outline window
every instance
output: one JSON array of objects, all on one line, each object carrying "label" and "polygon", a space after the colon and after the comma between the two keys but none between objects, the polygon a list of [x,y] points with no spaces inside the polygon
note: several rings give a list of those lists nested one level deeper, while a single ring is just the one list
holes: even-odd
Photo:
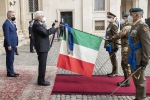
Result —
[{"label": "window", "polygon": [[105,9],[105,0],[94,0],[94,11],[104,11]]},{"label": "window", "polygon": [[29,12],[34,12],[38,11],[38,0],[29,0]]},{"label": "window", "polygon": [[105,21],[103,20],[99,20],[95,21],[95,31],[105,30],[105,23],[104,25]]}]

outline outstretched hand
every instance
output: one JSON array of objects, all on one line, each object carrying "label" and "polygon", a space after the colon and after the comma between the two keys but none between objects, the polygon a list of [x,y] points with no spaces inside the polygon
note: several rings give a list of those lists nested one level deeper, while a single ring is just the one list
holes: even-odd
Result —
[{"label": "outstretched hand", "polygon": [[59,28],[59,24],[60,23],[56,22],[54,28]]},{"label": "outstretched hand", "polygon": [[107,41],[110,42],[114,42],[110,39],[105,40]]}]

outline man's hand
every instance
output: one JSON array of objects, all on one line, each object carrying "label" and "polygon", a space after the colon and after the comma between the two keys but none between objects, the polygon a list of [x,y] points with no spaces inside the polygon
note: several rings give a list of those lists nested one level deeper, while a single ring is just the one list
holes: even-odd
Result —
[{"label": "man's hand", "polygon": [[142,61],[140,63],[141,68],[142,67],[146,67],[147,63]]},{"label": "man's hand", "polygon": [[110,42],[114,42],[110,39],[105,40],[107,41]]},{"label": "man's hand", "polygon": [[114,52],[117,52],[118,50],[118,48],[116,48],[115,47]]},{"label": "man's hand", "polygon": [[59,28],[59,24],[60,23],[56,22],[54,28]]},{"label": "man's hand", "polygon": [[10,51],[11,50],[11,46],[8,46],[8,50]]}]

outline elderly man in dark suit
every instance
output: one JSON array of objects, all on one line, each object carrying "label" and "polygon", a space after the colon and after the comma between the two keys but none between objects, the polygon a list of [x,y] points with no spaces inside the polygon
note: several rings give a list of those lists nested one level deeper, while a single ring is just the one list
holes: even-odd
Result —
[{"label": "elderly man in dark suit", "polygon": [[6,65],[7,73],[7,77],[16,77],[20,74],[14,72],[14,65],[13,67],[14,59],[14,54],[16,47],[18,44],[18,37],[16,32],[16,28],[13,22],[14,20],[15,22],[16,17],[15,19],[15,15],[14,11],[8,11],[7,14],[7,18],[2,27],[3,28],[4,38],[4,45],[6,53]]},{"label": "elderly man in dark suit", "polygon": [[42,11],[37,11],[35,14],[35,20],[32,27],[32,32],[33,30],[35,44],[34,44],[38,57],[39,64],[38,69],[38,85],[47,86],[51,85],[50,84],[50,82],[46,81],[45,82],[45,78],[46,64],[48,52],[50,48],[49,34],[50,36],[51,34],[56,32],[59,25],[57,24],[56,23],[54,27],[49,29],[45,29],[45,26],[44,28],[42,21],[43,23],[44,15]]}]

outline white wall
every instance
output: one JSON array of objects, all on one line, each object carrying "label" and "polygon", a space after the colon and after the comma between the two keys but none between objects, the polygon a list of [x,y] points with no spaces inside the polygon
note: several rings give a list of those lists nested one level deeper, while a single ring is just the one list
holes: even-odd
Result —
[{"label": "white wall", "polygon": [[[52,23],[51,24],[51,20],[52,22],[56,19],[58,19],[59,22],[60,20],[60,12],[66,12],[71,11],[73,15],[72,14],[73,20],[73,27],[77,29],[82,30],[82,20],[83,22],[82,15],[82,0],[51,0],[50,5],[50,10],[46,12],[50,15],[49,16],[47,19],[49,18],[50,24],[49,22],[50,26],[49,24],[50,27]],[[43,6],[45,6],[44,4]]]}]

